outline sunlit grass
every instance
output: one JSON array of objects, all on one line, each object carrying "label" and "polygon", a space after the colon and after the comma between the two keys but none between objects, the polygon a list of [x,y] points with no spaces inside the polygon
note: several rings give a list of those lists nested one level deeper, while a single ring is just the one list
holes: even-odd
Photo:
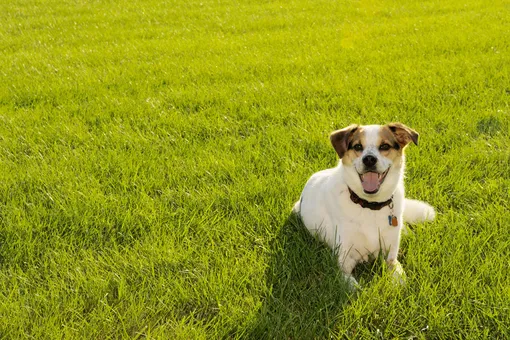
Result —
[{"label": "sunlit grass", "polygon": [[[0,336],[7,338],[102,338],[115,337],[184,338],[413,338],[506,338],[510,323],[510,243],[509,190],[510,8],[506,2],[282,1],[166,1],[87,2],[18,0],[0,5],[0,165]],[[383,123],[398,120],[420,131],[420,145],[407,148],[407,195],[430,202],[439,211],[435,223],[417,226],[403,239],[400,259],[409,277],[406,288],[393,288],[380,260],[357,269],[364,290],[354,295],[346,292],[331,251],[311,238],[289,213],[311,173],[337,164],[334,150],[328,145],[328,132],[352,123]]]}]

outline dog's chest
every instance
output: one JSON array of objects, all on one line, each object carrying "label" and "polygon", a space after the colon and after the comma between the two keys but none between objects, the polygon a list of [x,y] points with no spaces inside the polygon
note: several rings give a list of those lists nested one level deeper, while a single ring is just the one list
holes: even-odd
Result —
[{"label": "dog's chest", "polygon": [[397,231],[397,227],[390,225],[388,218],[391,214],[389,209],[382,209],[378,211],[375,211],[360,207],[352,209],[354,213],[357,209],[358,214],[352,214],[350,218],[347,218],[343,229],[344,239],[348,239],[358,248],[366,248],[371,252],[377,252],[381,247],[385,249],[392,238],[393,234]]},{"label": "dog's chest", "polygon": [[379,210],[372,210],[364,208],[349,201],[344,201],[343,207],[335,215],[333,224],[337,226],[336,231],[339,237],[338,241],[341,247],[345,249],[349,248],[352,256],[359,257],[360,260],[367,260],[369,255],[377,255],[381,250],[387,252],[392,246],[397,246],[400,229],[399,225],[395,226],[391,225],[391,216],[399,216],[395,208],[384,207]]}]

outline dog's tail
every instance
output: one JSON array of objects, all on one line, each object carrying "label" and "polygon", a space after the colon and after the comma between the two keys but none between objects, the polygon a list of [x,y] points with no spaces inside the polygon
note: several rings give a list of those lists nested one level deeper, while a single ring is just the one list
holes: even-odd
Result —
[{"label": "dog's tail", "polygon": [[432,221],[435,217],[435,211],[433,207],[426,203],[421,201],[410,199],[405,199],[404,211],[403,216],[405,222],[412,224],[427,221]]}]

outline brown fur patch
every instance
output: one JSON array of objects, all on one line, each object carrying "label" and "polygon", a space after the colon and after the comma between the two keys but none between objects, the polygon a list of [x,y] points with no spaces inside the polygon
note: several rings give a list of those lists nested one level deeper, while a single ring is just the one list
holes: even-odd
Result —
[{"label": "brown fur patch", "polygon": [[347,145],[347,150],[344,155],[342,159],[343,164],[347,165],[351,165],[353,161],[361,155],[362,151],[360,153],[352,148],[359,143],[365,147],[366,143],[365,133],[363,128],[361,125],[357,130],[353,132]]},{"label": "brown fur patch", "polygon": [[378,147],[383,144],[387,144],[391,146],[389,150],[379,150],[380,154],[385,157],[389,159],[393,162],[397,162],[397,159],[401,157],[403,153],[403,148],[398,141],[396,137],[388,125],[383,125],[385,126],[381,126],[380,133],[380,139],[378,143]]},{"label": "brown fur patch", "polygon": [[386,125],[381,127],[380,140],[379,145],[383,144],[387,144],[391,146],[390,150],[385,151],[381,150],[381,154],[390,153],[394,151],[398,153],[400,156],[403,152],[403,149],[398,141],[396,137],[389,127]]}]

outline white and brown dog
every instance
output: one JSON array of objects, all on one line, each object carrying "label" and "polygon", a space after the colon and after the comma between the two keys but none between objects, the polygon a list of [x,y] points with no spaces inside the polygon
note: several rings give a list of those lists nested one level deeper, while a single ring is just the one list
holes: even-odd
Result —
[{"label": "white and brown dog", "polygon": [[404,148],[411,142],[418,143],[418,133],[401,123],[392,123],[383,126],[377,125],[362,126],[352,125],[332,133],[329,139],[341,160],[337,167],[315,173],[308,181],[302,193],[301,198],[294,207],[294,211],[299,214],[307,229],[338,251],[338,262],[348,281],[354,286],[358,284],[351,273],[357,263],[367,261],[371,256],[386,253],[388,266],[399,283],[403,281],[403,270],[397,258],[403,221],[411,223],[434,219],[435,211],[431,206],[423,202],[404,198]]}]

